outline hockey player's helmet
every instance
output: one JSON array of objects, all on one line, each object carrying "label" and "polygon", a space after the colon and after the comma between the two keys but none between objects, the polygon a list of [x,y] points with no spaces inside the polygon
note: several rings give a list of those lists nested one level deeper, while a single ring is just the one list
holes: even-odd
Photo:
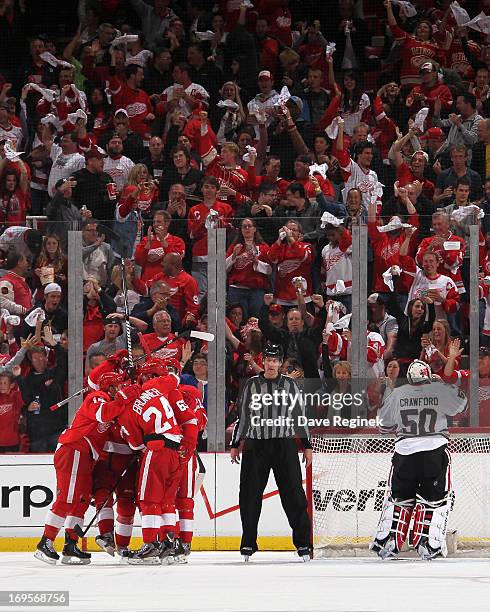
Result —
[{"label": "hockey player's helmet", "polygon": [[118,387],[123,384],[124,380],[124,376],[115,372],[107,372],[102,374],[99,378],[97,382],[100,390],[104,391],[108,391],[112,387]]}]

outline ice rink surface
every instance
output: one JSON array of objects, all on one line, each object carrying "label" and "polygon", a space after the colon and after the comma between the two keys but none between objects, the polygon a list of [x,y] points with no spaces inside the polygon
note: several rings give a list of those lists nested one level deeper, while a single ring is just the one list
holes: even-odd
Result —
[{"label": "ice rink surface", "polygon": [[490,559],[448,559],[426,563],[416,560],[402,560],[383,562],[373,558],[317,560],[304,564],[291,553],[256,553],[248,565],[244,563],[237,552],[193,552],[187,565],[165,566],[122,566],[103,553],[95,553],[89,566],[49,566],[34,559],[31,553],[0,553],[0,590],[70,590],[70,607],[0,607],[0,610],[58,610],[103,612],[130,611],[135,612],[164,611],[195,612],[287,611],[378,612],[490,611]]}]

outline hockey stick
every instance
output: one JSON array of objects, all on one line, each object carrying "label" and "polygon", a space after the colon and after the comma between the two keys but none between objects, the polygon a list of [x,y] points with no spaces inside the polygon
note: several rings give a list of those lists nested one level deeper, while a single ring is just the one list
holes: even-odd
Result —
[{"label": "hockey stick", "polygon": [[124,296],[124,316],[126,336],[126,342],[127,346],[129,367],[128,368],[128,373],[133,384],[135,380],[135,370],[132,349],[132,343],[130,322],[127,289],[126,269],[125,264],[125,259],[121,258],[121,268],[122,288]]},{"label": "hockey stick", "polygon": [[[193,330],[189,332],[187,331],[182,333],[178,338],[186,339],[188,337],[210,342],[214,341],[214,335],[210,333]],[[49,410],[54,411],[68,403],[74,398],[91,390],[96,391],[88,386],[76,392],[67,398],[51,406]],[[133,360],[133,365],[166,347],[177,339],[175,337],[167,340],[159,346],[152,350],[147,354],[145,354]]]},{"label": "hockey stick", "polygon": [[94,516],[85,529],[86,530],[82,530],[82,527],[78,524],[75,525],[73,529],[79,537],[84,538],[92,526],[98,518],[101,512],[106,506],[109,501],[112,497],[120,483],[128,471],[134,464],[137,460],[138,455],[134,454],[132,459],[130,463],[123,471],[118,478],[113,488],[105,500],[100,508],[96,512]]}]

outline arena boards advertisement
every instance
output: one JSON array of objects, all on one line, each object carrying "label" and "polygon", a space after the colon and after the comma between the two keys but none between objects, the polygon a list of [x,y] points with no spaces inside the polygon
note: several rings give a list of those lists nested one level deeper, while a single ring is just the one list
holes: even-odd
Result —
[{"label": "arena boards advertisement", "polygon": [[[0,550],[33,550],[42,532],[46,513],[53,500],[56,484],[52,455],[0,455]],[[193,548],[205,550],[226,549],[235,550],[239,548],[241,529],[238,501],[240,466],[232,465],[228,453],[214,454],[201,453],[201,458],[206,470],[205,481],[195,499],[195,523]],[[259,526],[260,534],[259,545],[265,549],[292,549],[289,525],[281,505],[272,473],[264,494],[263,508]],[[86,525],[92,519],[94,510],[91,506],[85,518]],[[137,513],[135,536],[141,536],[139,517]],[[89,531],[89,548],[91,548],[90,536],[94,537],[98,533],[96,529]]]}]

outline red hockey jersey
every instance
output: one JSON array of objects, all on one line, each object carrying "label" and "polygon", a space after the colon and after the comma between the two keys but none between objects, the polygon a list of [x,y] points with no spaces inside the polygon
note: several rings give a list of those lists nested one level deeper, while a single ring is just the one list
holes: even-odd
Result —
[{"label": "red hockey jersey", "polygon": [[269,258],[270,262],[277,265],[277,274],[275,282],[275,291],[274,293],[275,301],[281,304],[297,304],[296,290],[292,282],[293,278],[298,277],[303,277],[307,282],[307,288],[305,294],[305,301],[311,301],[312,290],[311,269],[311,265],[313,261],[313,252],[310,244],[298,241],[291,244],[283,243],[279,244],[275,241],[269,251]]},{"label": "red hockey jersey", "polygon": [[211,207],[207,207],[204,203],[200,203],[190,209],[188,217],[188,228],[190,237],[193,241],[192,248],[193,261],[200,262],[207,262],[207,229],[205,225],[208,216],[211,210],[216,211],[219,215],[220,228],[227,225],[227,220],[233,218],[233,210],[231,206],[224,202],[217,200]]},{"label": "red hockey jersey", "polygon": [[[269,251],[269,247],[265,242],[254,246],[257,252],[255,253],[242,245],[242,250],[233,262],[233,252],[235,245],[230,245],[227,252],[226,263],[226,270],[228,274],[228,286],[241,287],[249,288],[253,289],[257,288],[268,289],[269,285],[269,278],[272,270],[267,257]],[[254,256],[258,257],[255,264],[254,261]]]}]

